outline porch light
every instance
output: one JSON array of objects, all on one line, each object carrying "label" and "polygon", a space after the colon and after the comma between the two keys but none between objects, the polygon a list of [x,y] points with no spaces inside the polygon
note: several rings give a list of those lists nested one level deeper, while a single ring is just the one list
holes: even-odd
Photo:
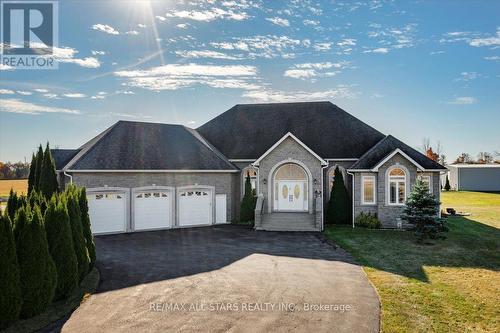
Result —
[{"label": "porch light", "polygon": [[267,180],[265,177],[263,180],[263,184],[266,185],[267,184]]},{"label": "porch light", "polygon": [[318,180],[316,179],[314,179],[313,182],[314,185],[317,185],[318,184]]}]

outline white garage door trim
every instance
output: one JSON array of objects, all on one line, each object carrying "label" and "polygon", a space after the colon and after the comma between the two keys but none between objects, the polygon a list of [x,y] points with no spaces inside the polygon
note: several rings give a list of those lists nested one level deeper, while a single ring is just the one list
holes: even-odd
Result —
[{"label": "white garage door trim", "polygon": [[[187,186],[177,187],[176,192],[176,226],[180,228],[186,227],[201,226],[205,226],[214,224],[215,218],[215,186],[200,185],[194,184],[196,185],[191,185]],[[208,223],[198,224],[199,223],[193,224],[185,224],[181,225],[182,204],[180,202],[180,197],[183,192],[188,191],[192,191],[196,192],[197,191],[207,191],[209,198],[209,216]]]},{"label": "white garage door trim", "polygon": [[[168,229],[173,227],[175,219],[175,208],[174,204],[175,200],[175,188],[170,186],[146,186],[142,187],[136,187],[131,190],[132,194],[131,207],[131,230],[136,231],[146,231]],[[152,193],[158,193],[161,197],[161,193],[165,192],[169,197],[168,203],[169,215],[169,220],[166,225],[162,225],[158,227],[145,226],[141,226],[137,229],[136,224],[138,219],[136,215],[136,205],[137,195],[140,195],[142,193]]]},{"label": "white garage door trim", "polygon": [[[114,230],[102,232],[93,232],[93,234],[98,235],[109,234],[124,233],[130,231],[129,224],[130,218],[129,214],[130,210],[130,189],[121,187],[100,187],[96,188],[87,188],[86,191],[87,196],[103,194],[115,194],[122,195],[124,200],[124,215],[123,225],[119,225],[121,227]],[[92,202],[89,201],[89,214],[91,218],[91,226],[92,224],[92,216],[91,212]]]},{"label": "white garage door trim", "polygon": [[215,195],[216,209],[216,217],[215,224],[223,224],[228,223],[227,218],[227,195],[225,194],[217,194]]}]

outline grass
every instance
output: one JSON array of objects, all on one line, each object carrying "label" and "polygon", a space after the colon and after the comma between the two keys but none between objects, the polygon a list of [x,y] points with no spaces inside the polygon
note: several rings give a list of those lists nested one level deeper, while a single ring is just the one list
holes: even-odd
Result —
[{"label": "grass", "polygon": [[23,193],[26,194],[27,192],[27,179],[15,179],[13,180],[0,180],[0,197],[8,197],[11,189],[12,188],[19,194]]},{"label": "grass", "polygon": [[448,218],[447,223],[450,229],[445,240],[437,240],[434,245],[417,245],[411,232],[380,230],[372,230],[342,226],[329,227],[326,231],[326,235],[357,258],[380,295],[382,306],[382,320],[381,327],[383,332],[498,332],[500,325],[500,236],[500,193],[451,192],[442,194],[443,207],[452,207],[459,211],[469,212],[472,216]]},{"label": "grass", "polygon": [[64,300],[56,302],[50,305],[48,309],[40,315],[24,320],[18,321],[2,332],[6,333],[29,332],[36,332],[50,325],[69,314],[82,303],[87,300],[90,294],[94,293],[99,282],[100,276],[98,271],[95,267],[83,280],[78,288],[73,293],[70,297]]}]

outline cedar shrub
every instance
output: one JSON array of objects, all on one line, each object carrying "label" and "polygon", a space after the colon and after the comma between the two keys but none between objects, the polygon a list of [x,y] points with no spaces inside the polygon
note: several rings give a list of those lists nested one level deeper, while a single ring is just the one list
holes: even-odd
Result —
[{"label": "cedar shrub", "polygon": [[331,190],[330,199],[328,203],[327,212],[327,219],[328,223],[333,224],[349,224],[351,214],[349,194],[345,186],[343,176],[337,165],[334,172],[334,178],[333,185]]},{"label": "cedar shrub", "polygon": [[248,171],[245,182],[245,190],[243,199],[241,204],[240,213],[240,222],[247,222],[254,221],[255,207],[256,201],[251,185],[251,180]]},{"label": "cedar shrub", "polygon": [[79,204],[81,215],[81,219],[83,230],[83,232],[85,239],[89,257],[89,271],[94,267],[96,259],[96,250],[91,228],[91,221],[90,221],[88,204],[85,187],[79,190]]},{"label": "cedar shrub", "polygon": [[31,160],[29,173],[28,182],[28,190],[27,194],[30,195],[35,186],[36,180],[36,163],[37,163],[35,154],[32,154],[32,158]]},{"label": "cedar shrub", "polygon": [[39,183],[39,190],[45,198],[50,198],[58,189],[57,178],[55,168],[55,164],[50,151],[49,144],[47,143],[45,151],[43,155],[43,160],[41,163],[41,167]]},{"label": "cedar shrub", "polygon": [[83,232],[80,208],[78,200],[78,192],[75,186],[70,186],[66,192],[65,197],[67,204],[72,234],[74,250],[77,259],[78,267],[78,272],[79,282],[89,272],[89,257],[85,239]]}]

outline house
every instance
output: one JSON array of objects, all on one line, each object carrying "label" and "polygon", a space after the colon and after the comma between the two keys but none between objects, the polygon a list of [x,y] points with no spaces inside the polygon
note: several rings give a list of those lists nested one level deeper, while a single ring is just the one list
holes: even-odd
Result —
[{"label": "house", "polygon": [[453,190],[478,191],[500,191],[500,164],[454,164],[448,166],[449,174],[449,179],[450,185]]},{"label": "house", "polygon": [[444,167],[390,135],[386,136],[330,102],[307,102],[237,105],[196,129],[192,129],[181,125],[120,121],[77,149],[71,150],[54,149],[53,153],[61,185],[71,182],[87,188],[92,225],[94,233],[111,233],[219,224],[238,219],[241,200],[243,196],[245,176],[249,175],[258,196],[256,210],[255,228],[263,230],[290,230],[321,231],[324,226],[324,208],[328,202],[335,168],[340,169],[352,201],[353,217],[363,211],[376,214],[385,227],[398,227],[398,219],[413,183],[420,177],[429,184],[430,191],[440,197],[440,173],[446,171]]}]

